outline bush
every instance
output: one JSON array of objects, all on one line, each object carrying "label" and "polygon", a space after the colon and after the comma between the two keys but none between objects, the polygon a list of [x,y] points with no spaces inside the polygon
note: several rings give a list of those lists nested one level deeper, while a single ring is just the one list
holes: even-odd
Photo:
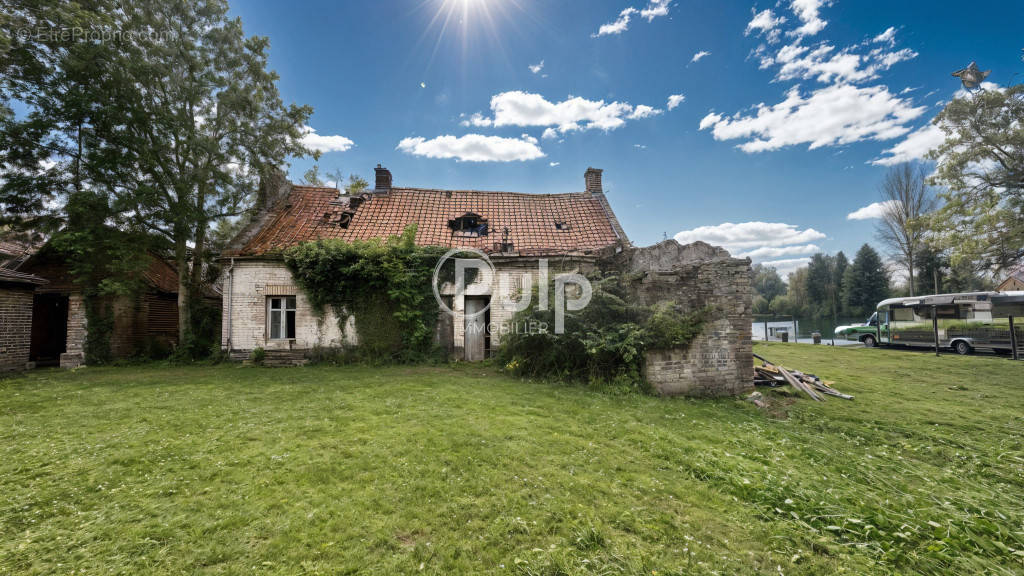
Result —
[{"label": "bush", "polygon": [[265,350],[261,347],[257,347],[252,350],[250,354],[250,360],[253,364],[260,365],[264,362],[266,355]]},{"label": "bush", "polygon": [[[615,274],[595,274],[590,278],[593,294],[589,304],[583,310],[566,312],[564,334],[553,334],[554,310],[537,310],[538,298],[533,297],[531,307],[516,316],[515,325],[520,327],[532,324],[549,326],[549,331],[512,331],[504,336],[496,358],[505,369],[517,375],[547,377],[580,382],[617,391],[648,391],[642,376],[643,354],[648,350],[686,346],[699,333],[713,310],[706,308],[687,314],[671,302],[655,306],[643,306],[632,303],[628,288],[633,279]],[[552,293],[548,302],[555,301]]]}]

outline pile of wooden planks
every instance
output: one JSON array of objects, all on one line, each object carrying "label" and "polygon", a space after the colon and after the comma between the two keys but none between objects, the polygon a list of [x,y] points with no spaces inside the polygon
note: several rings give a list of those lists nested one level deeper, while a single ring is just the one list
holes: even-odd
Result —
[{"label": "pile of wooden planks", "polygon": [[812,374],[806,374],[796,370],[790,370],[775,364],[754,353],[754,357],[762,362],[762,366],[755,366],[755,372],[754,385],[759,386],[765,386],[776,387],[788,384],[797,390],[807,395],[816,401],[824,401],[824,396],[831,396],[848,400],[852,400],[853,396],[841,393],[831,386],[832,382],[824,381]]}]

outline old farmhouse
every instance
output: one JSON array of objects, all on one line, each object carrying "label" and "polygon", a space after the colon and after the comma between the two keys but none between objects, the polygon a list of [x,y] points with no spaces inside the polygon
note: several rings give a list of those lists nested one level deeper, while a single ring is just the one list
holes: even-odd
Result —
[{"label": "old farmhouse", "polygon": [[[365,240],[399,235],[411,224],[417,224],[416,244],[471,249],[486,253],[503,279],[456,296],[447,286],[443,293],[454,316],[440,314],[436,340],[460,360],[483,360],[501,341],[501,330],[492,327],[510,323],[514,312],[509,303],[523,287],[523,279],[545,259],[554,270],[587,272],[602,261],[645,276],[636,296],[640,301],[671,300],[690,310],[713,305],[722,312],[685,351],[664,351],[650,356],[645,375],[662,393],[721,394],[735,393],[750,386],[752,370],[750,260],[732,258],[723,250],[699,242],[685,247],[671,240],[646,248],[634,248],[616,218],[603,190],[601,169],[587,169],[582,192],[547,194],[436,189],[394,186],[391,171],[377,165],[373,190],[357,196],[341,194],[335,188],[294,185],[282,179],[268,188],[265,207],[222,255],[223,277],[222,347],[239,360],[258,347],[278,363],[298,363],[314,347],[336,347],[359,342],[352,318],[343,331],[331,310],[323,317],[316,315],[283,260],[282,251],[298,244],[319,239]],[[486,315],[467,314],[488,306]]]}]

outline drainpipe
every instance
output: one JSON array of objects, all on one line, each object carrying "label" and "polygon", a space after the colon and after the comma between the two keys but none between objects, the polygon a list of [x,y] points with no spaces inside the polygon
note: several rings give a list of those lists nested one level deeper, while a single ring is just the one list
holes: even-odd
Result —
[{"label": "drainpipe", "polygon": [[227,343],[227,348],[229,355],[232,349],[232,338],[233,334],[232,327],[232,315],[233,293],[233,276],[234,258],[231,258],[229,268],[227,269],[228,287],[227,325],[228,332]]}]

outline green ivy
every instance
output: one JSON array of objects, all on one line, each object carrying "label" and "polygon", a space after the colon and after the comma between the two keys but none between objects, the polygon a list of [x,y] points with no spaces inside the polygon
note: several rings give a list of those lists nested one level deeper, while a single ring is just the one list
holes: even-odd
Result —
[{"label": "green ivy", "polygon": [[[587,383],[617,391],[648,391],[642,376],[643,354],[649,350],[687,346],[701,331],[714,312],[712,307],[686,313],[670,302],[652,306],[637,305],[631,296],[630,285],[636,278],[607,272],[589,277],[593,291],[589,304],[580,311],[566,311],[564,334],[553,334],[554,310],[537,310],[538,299],[534,296],[531,307],[516,316],[515,329],[504,335],[497,359],[508,370],[518,375],[561,379]],[[547,326],[547,331],[525,330],[528,325]],[[554,294],[549,294],[548,302],[553,302]]]},{"label": "green ivy", "polygon": [[349,318],[353,316],[359,345],[353,352],[360,360],[409,362],[438,357],[438,350],[433,341],[439,310],[432,291],[432,279],[435,266],[448,249],[435,246],[417,246],[415,242],[416,226],[412,224],[399,235],[382,240],[354,241],[327,239],[304,243],[289,249],[284,254],[284,260],[322,321],[329,306],[336,313],[343,335]]}]

